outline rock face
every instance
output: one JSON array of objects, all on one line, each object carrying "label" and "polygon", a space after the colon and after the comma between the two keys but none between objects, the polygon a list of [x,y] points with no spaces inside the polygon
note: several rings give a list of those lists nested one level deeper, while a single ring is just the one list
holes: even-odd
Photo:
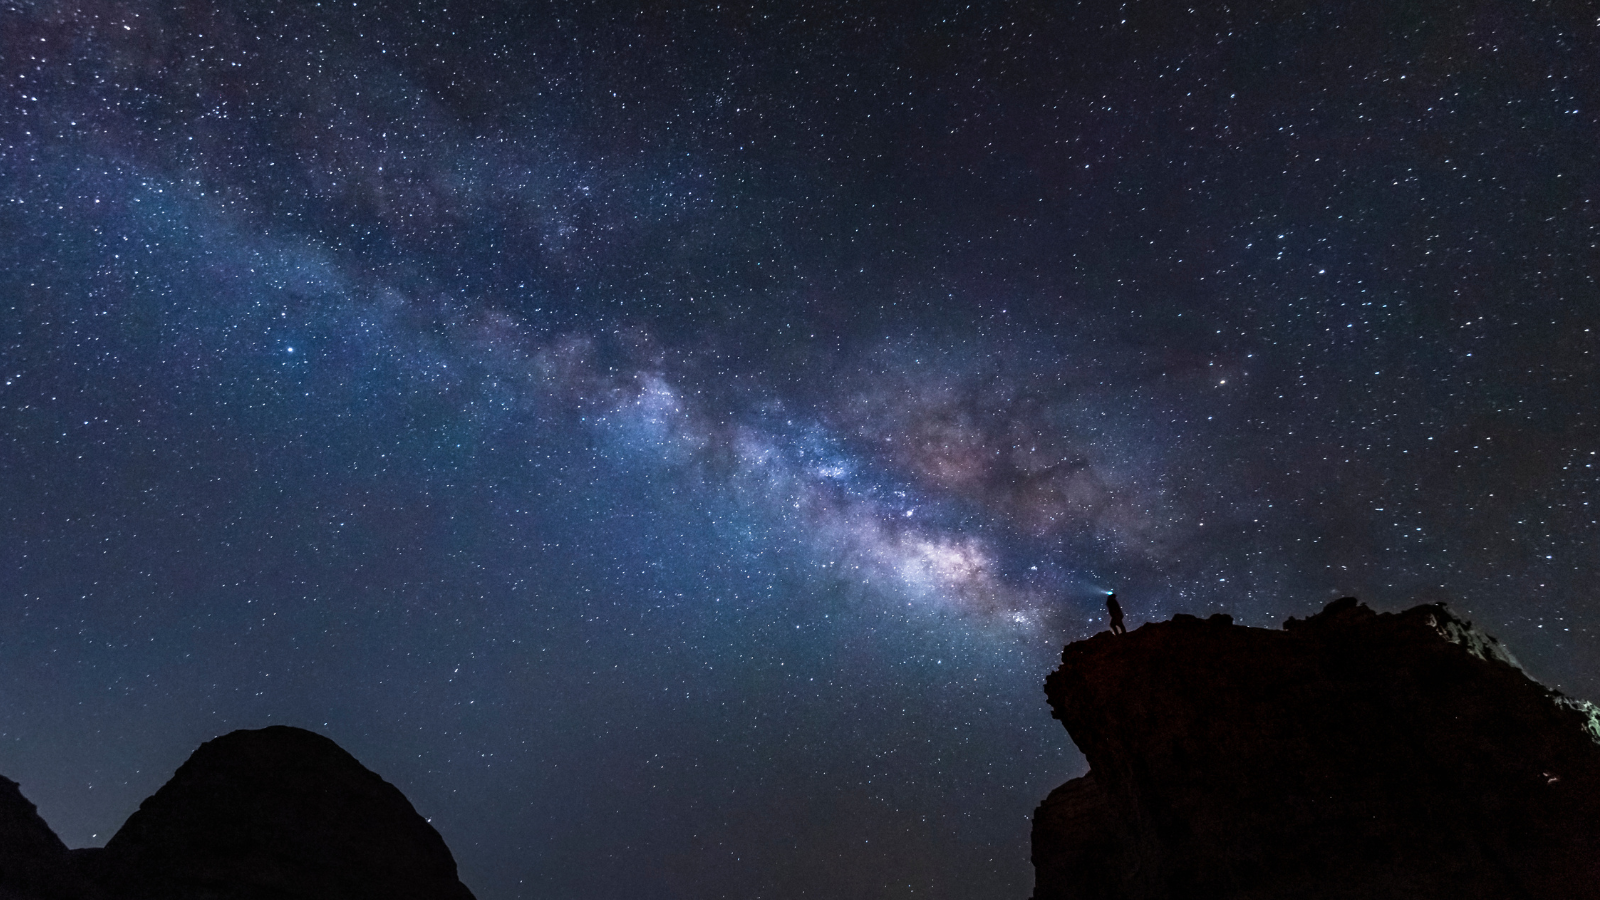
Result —
[{"label": "rock face", "polygon": [[1034,814],[1035,900],[1198,898],[1600,898],[1600,713],[1590,704],[1570,700],[1530,680],[1501,646],[1437,604],[1381,615],[1347,597],[1305,621],[1290,620],[1282,632],[1234,626],[1229,618],[1179,616],[1118,637],[1105,633],[1065,647],[1062,665],[1045,682],[1051,707],[1090,762],[1090,773],[1054,790]]},{"label": "rock face", "polygon": [[471,900],[471,894],[457,879],[455,861],[441,837],[413,808],[400,791],[363,766],[331,740],[303,729],[278,726],[254,731],[237,731],[203,744],[158,792],[146,800],[107,844],[96,865],[106,887],[131,900],[181,900],[222,897],[249,900],[276,898]]},{"label": "rock face", "polygon": [[38,814],[35,806],[22,795],[16,783],[0,776],[0,900],[75,900],[83,895],[88,886],[72,871],[68,850]]},{"label": "rock face", "polygon": [[472,900],[472,894],[458,881],[454,859],[441,837],[395,787],[367,769],[330,739],[302,729],[278,726],[252,731],[237,731],[203,744],[163,787],[144,802],[103,849],[67,851],[10,782],[0,783],[0,900],[340,900]]}]

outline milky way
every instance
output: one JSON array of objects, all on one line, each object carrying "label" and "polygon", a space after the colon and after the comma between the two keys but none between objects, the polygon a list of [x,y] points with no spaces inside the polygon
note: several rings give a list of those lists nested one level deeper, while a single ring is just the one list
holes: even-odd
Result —
[{"label": "milky way", "polygon": [[444,835],[478,897],[1018,897],[1029,891],[1028,815],[1048,791],[1084,767],[1038,690],[1062,644],[1104,628],[1104,591],[1122,596],[1132,625],[1186,611],[1272,627],[1350,592],[1385,610],[1442,598],[1507,642],[1538,678],[1583,697],[1600,696],[1595,589],[1600,210],[1600,32],[1586,7],[1558,4],[1268,5],[1212,10],[1169,4],[849,6],[773,4],[748,10],[498,4],[11,2],[0,12],[0,764],[71,847],[101,844],[201,741],[234,728],[290,723],[323,731],[402,789]]}]

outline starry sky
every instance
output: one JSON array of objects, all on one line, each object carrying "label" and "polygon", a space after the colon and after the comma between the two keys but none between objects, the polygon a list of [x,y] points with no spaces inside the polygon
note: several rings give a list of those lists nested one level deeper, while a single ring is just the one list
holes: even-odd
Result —
[{"label": "starry sky", "polygon": [[670,4],[469,2],[0,0],[0,764],[70,846],[99,846],[201,741],[236,728],[292,723],[327,734],[405,792],[445,837],[478,898],[1024,898],[1030,889],[1028,815],[1048,791],[1085,767],[1039,690],[1063,643],[1104,629],[1103,591],[1117,589],[1131,626],[1188,611],[1271,628],[1350,593],[1385,611],[1441,599],[1501,638],[1541,681],[1599,699],[1600,442],[1600,19],[1579,2],[1015,2]]}]

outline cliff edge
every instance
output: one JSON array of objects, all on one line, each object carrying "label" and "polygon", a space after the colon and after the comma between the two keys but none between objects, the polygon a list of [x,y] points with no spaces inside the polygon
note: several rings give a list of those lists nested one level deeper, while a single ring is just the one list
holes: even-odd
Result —
[{"label": "cliff edge", "polygon": [[1600,714],[1593,705],[1565,697],[1530,680],[1504,648],[1438,603],[1383,615],[1347,597],[1305,621],[1290,620],[1281,631],[1235,626],[1227,615],[1204,620],[1183,615],[1118,636],[1105,633],[1068,645],[1044,687],[1052,709],[1089,761],[1090,772],[1055,789],[1034,814],[1035,900],[1164,900],[1168,898],[1600,898]]}]

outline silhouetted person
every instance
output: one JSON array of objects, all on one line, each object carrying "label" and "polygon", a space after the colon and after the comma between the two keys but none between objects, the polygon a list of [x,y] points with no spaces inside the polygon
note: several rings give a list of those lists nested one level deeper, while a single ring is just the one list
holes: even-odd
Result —
[{"label": "silhouetted person", "polygon": [[1110,629],[1113,634],[1126,634],[1123,616],[1123,611],[1116,598],[1116,594],[1113,592],[1108,595],[1106,603],[1110,616]]}]

